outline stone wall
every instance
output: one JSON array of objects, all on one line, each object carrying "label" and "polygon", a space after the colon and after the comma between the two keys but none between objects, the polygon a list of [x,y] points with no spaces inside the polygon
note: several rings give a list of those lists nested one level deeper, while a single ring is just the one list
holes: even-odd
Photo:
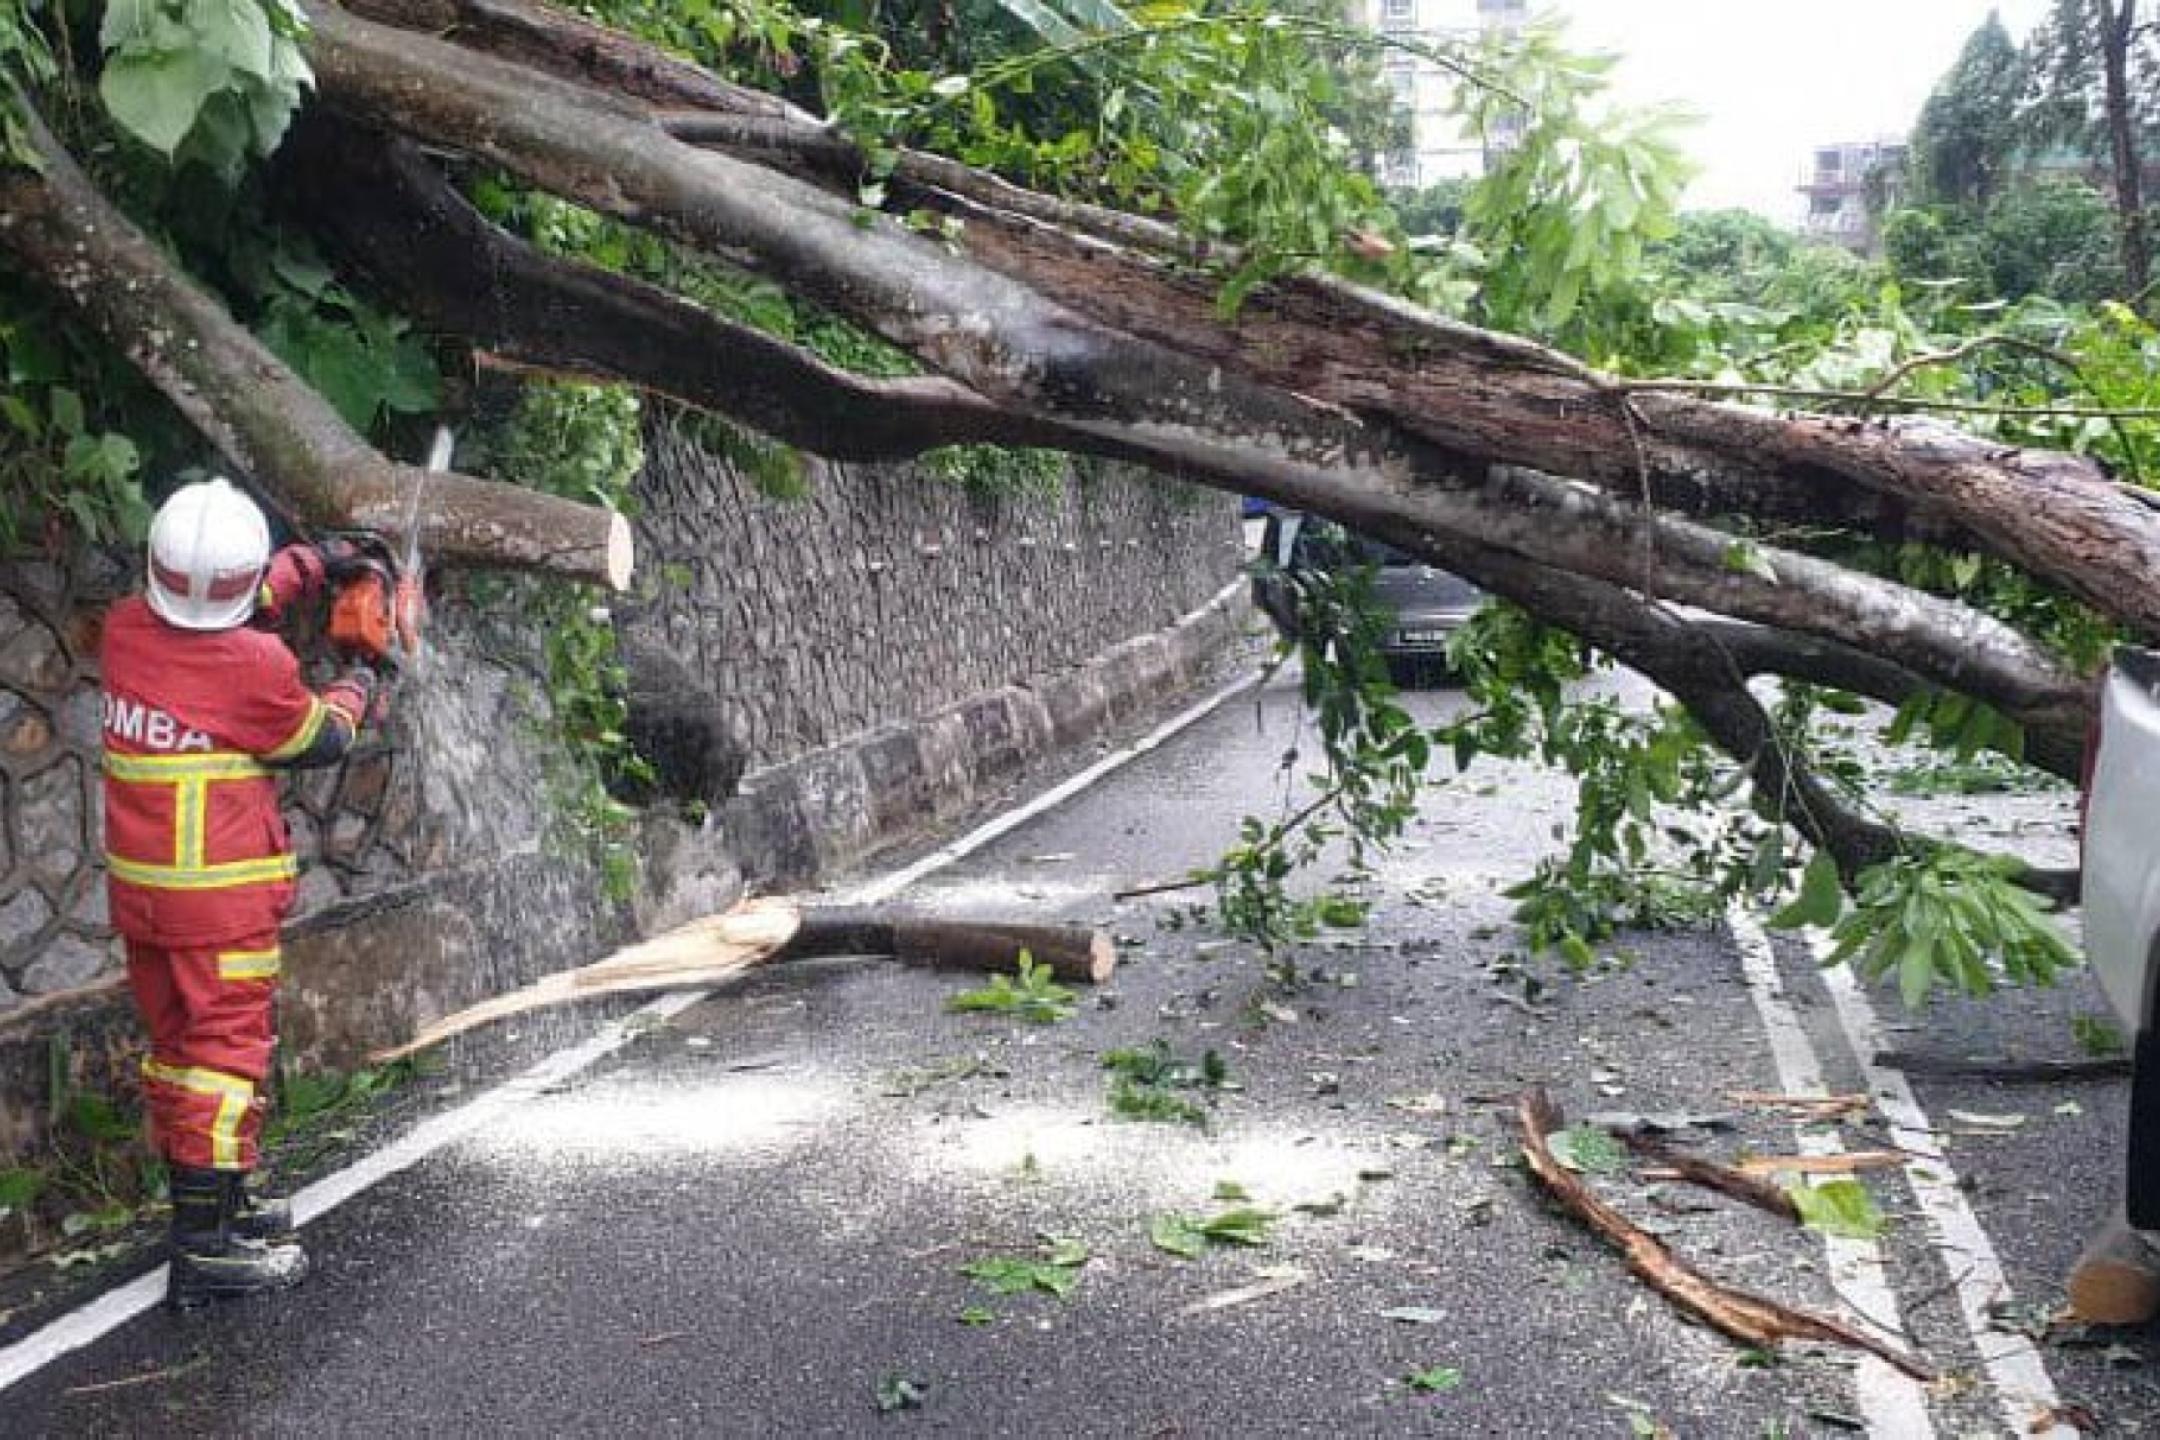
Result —
[{"label": "stone wall", "polygon": [[676,657],[729,716],[756,767],[784,762],[879,726],[915,719],[1018,680],[1057,673],[1202,607],[1238,574],[1244,557],[1234,499],[1119,467],[1081,465],[1069,482],[1042,494],[984,497],[909,467],[812,465],[807,497],[776,500],[664,419],[649,425],[638,529],[642,564],[650,575],[671,571],[679,582],[624,614],[633,637]]},{"label": "stone wall", "polygon": [[[1234,501],[1114,470],[1091,470],[1047,494],[988,499],[901,468],[817,467],[807,499],[774,500],[667,424],[653,425],[639,521],[644,586],[615,612],[627,651],[666,657],[679,702],[724,716],[750,769],[743,802],[716,806],[703,826],[647,819],[648,890],[629,906],[607,901],[589,863],[551,842],[560,758],[548,743],[539,633],[521,621],[515,586],[450,577],[433,586],[429,655],[397,685],[391,724],[336,767],[289,778],[285,800],[302,863],[301,902],[286,941],[285,1050],[299,1061],[342,1064],[438,1015],[598,954],[627,936],[724,905],[741,888],[739,869],[795,879],[857,860],[917,828],[949,818],[1028,764],[1176,697],[1238,628],[1219,598],[1243,559]],[[43,1084],[45,1032],[65,1027],[84,1070],[110,1072],[129,1047],[118,946],[106,930],[99,825],[97,638],[103,606],[134,582],[135,557],[87,554],[70,561],[0,564],[0,1158],[35,1140],[36,1105],[12,1103]],[[918,757],[887,794],[866,796],[879,816],[813,814],[790,799],[810,776],[879,773],[902,750]],[[852,744],[870,759],[837,767],[833,758]]]}]

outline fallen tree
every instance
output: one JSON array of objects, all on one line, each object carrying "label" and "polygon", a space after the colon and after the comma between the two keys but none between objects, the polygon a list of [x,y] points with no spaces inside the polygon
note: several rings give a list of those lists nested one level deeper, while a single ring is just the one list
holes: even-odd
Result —
[{"label": "fallen tree", "polygon": [[[291,16],[316,92],[281,158],[277,188],[286,212],[376,292],[494,366],[626,382],[831,457],[891,459],[961,442],[1035,446],[1116,459],[1333,518],[1463,575],[1653,679],[1751,779],[1757,810],[1823,848],[1849,882],[1919,843],[1820,775],[1750,682],[1780,678],[1905,706],[1955,694],[1999,717],[2030,764],[2074,778],[2093,705],[2089,669],[1998,613],[1778,539],[1783,531],[1820,531],[1992,557],[2134,637],[2160,640],[2160,510],[2087,459],[1882,414],[1894,374],[1840,416],[1777,413],[1599,369],[1544,343],[1460,322],[1304,261],[1249,279],[1266,246],[1039,190],[896,138],[872,135],[535,0],[356,0]],[[370,448],[105,201],[40,119],[37,90],[18,93],[12,164],[0,173],[0,243],[139,367],[206,437],[306,518],[398,528],[421,481]],[[470,204],[470,179],[483,169],[651,235],[704,262],[747,270],[882,339],[920,369],[904,377],[855,375],[789,340],[704,309],[661,284],[534,246]],[[629,565],[622,522],[584,507],[449,476],[428,492],[423,540],[439,556],[622,583]],[[1375,256],[1401,247],[1358,231],[1351,237]],[[2061,895],[2063,876],[2027,880]]]}]

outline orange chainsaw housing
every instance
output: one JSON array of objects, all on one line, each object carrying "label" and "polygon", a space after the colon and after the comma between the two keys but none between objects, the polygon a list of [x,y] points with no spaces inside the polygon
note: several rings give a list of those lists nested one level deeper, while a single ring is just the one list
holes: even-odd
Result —
[{"label": "orange chainsaw housing", "polygon": [[332,646],[345,653],[380,661],[398,651],[408,656],[417,652],[421,615],[421,592],[417,583],[408,577],[393,579],[386,569],[373,566],[344,583],[333,598],[328,623],[328,638]]}]

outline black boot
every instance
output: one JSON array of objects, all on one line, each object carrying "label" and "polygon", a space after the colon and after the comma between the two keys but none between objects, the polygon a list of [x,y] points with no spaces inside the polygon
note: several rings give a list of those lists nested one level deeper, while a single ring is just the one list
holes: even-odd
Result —
[{"label": "black boot", "polygon": [[296,1245],[271,1246],[235,1233],[232,1213],[235,1175],[176,1166],[171,1171],[172,1218],[167,1306],[178,1311],[193,1310],[217,1298],[241,1296],[286,1288],[300,1282],[307,1270],[306,1254]]},{"label": "black boot", "polygon": [[231,1203],[231,1232],[239,1238],[267,1241],[279,1241],[291,1236],[295,1228],[289,1200],[258,1195],[249,1183],[250,1175],[245,1172],[222,1172],[233,1192]]}]

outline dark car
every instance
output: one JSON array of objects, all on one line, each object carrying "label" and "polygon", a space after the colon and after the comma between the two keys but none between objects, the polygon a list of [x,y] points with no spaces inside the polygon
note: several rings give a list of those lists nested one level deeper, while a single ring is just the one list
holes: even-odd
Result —
[{"label": "dark car", "polygon": [[1417,679],[1446,672],[1446,648],[1451,635],[1484,603],[1485,594],[1467,581],[1392,546],[1355,535],[1332,522],[1292,511],[1275,511],[1266,520],[1260,550],[1261,565],[1254,581],[1254,600],[1286,638],[1296,638],[1296,618],[1286,577],[1302,571],[1337,571],[1360,564],[1374,566],[1373,597],[1392,614],[1382,650],[1398,679]]}]

